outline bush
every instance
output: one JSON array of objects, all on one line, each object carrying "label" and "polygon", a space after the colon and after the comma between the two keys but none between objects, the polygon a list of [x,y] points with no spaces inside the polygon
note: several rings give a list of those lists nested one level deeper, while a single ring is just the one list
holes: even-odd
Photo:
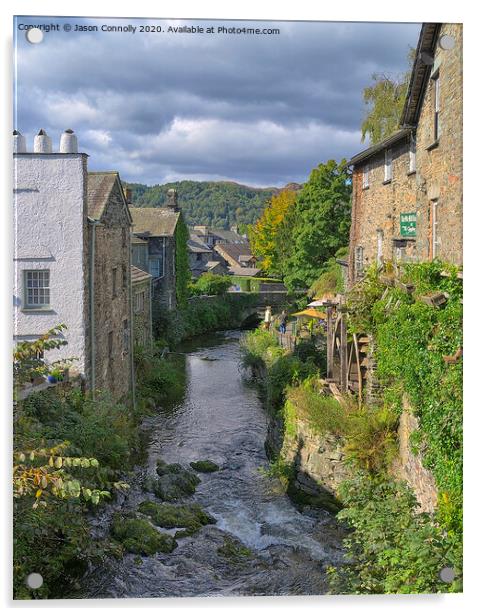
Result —
[{"label": "bush", "polygon": [[193,295],[221,295],[225,294],[232,284],[231,277],[228,276],[218,275],[208,272],[203,274],[190,286],[190,290]]},{"label": "bush", "polygon": [[[417,512],[418,505],[412,493],[402,484],[390,481],[381,481],[360,473],[356,478],[341,485],[339,492],[346,507],[336,516],[352,528],[352,532],[345,541],[347,565],[328,569],[332,594],[428,593],[461,591],[462,551],[461,544],[453,534],[444,532],[429,514]],[[445,567],[454,567],[456,575],[454,582],[447,584],[440,579],[440,571]]]}]

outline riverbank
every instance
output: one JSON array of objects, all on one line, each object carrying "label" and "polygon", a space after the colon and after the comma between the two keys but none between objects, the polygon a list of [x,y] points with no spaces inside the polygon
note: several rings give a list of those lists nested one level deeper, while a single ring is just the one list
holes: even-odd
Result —
[{"label": "riverbank", "polygon": [[[345,543],[350,564],[331,569],[331,593],[372,592],[456,592],[460,590],[461,544],[459,534],[443,525],[440,509],[433,509],[433,492],[428,491],[427,503],[420,497],[433,479],[423,466],[421,455],[413,452],[410,443],[410,435],[416,427],[409,419],[409,408],[398,415],[388,404],[373,408],[361,407],[349,398],[339,402],[324,392],[323,382],[311,364],[298,365],[299,359],[279,347],[275,338],[262,331],[256,331],[248,335],[244,347],[244,363],[251,367],[261,386],[271,419],[266,446],[272,462],[271,472],[279,477],[287,492],[300,505],[320,506],[332,511],[343,506],[337,517],[353,529]],[[441,582],[439,572],[445,566],[455,567],[456,579],[452,584]],[[413,489],[420,486],[416,499]],[[425,512],[421,512],[419,500],[424,506]]]}]

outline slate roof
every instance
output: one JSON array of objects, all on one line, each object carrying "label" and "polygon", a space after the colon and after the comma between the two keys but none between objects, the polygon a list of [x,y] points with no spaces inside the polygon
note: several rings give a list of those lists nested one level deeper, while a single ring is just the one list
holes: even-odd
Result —
[{"label": "slate roof", "polygon": [[427,84],[432,70],[432,66],[423,62],[424,55],[433,56],[434,55],[441,24],[437,23],[424,23],[422,26],[416,51],[407,94],[404,105],[401,121],[401,126],[413,126],[417,124],[419,117]]},{"label": "slate roof", "polygon": [[147,235],[154,237],[173,236],[175,232],[176,226],[181,213],[170,208],[135,208],[131,207],[130,210],[133,222],[133,232],[142,235]]},{"label": "slate roof", "polygon": [[[119,174],[115,171],[109,171],[107,172],[88,172],[87,177],[87,195],[88,215],[91,219],[100,220],[104,212],[113,189],[118,181],[120,192],[123,194],[122,186],[120,181]],[[126,203],[126,210],[128,211]]]},{"label": "slate roof", "polygon": [[348,162],[345,166],[350,166],[358,164],[383,150],[407,137],[412,132],[412,128],[406,128],[400,129],[382,141],[362,151],[354,156]]},{"label": "slate roof", "polygon": [[189,251],[195,253],[211,253],[212,249],[208,246],[195,234],[191,232],[189,238],[188,243],[187,241]]},{"label": "slate roof", "polygon": [[131,265],[131,283],[133,284],[150,279],[153,277],[147,272],[133,265]]},{"label": "slate roof", "polygon": [[239,266],[240,267],[229,266],[229,272],[234,275],[239,276],[255,276],[260,273],[261,270],[258,268],[245,267]]},{"label": "slate roof", "polygon": [[249,250],[249,243],[246,241],[242,243],[217,244],[213,249],[220,254],[223,258],[230,259],[238,263],[241,256],[245,257],[247,252],[247,247]]}]

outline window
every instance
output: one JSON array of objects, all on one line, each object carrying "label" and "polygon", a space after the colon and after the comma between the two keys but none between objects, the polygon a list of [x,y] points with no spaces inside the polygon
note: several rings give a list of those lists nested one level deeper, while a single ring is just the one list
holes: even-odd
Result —
[{"label": "window", "polygon": [[440,81],[438,73],[437,75],[433,77],[434,101],[434,138],[436,142],[439,139],[440,133]]},{"label": "window", "polygon": [[31,270],[24,272],[25,296],[25,308],[46,308],[50,306],[50,270]]},{"label": "window", "polygon": [[381,229],[377,229],[377,266],[378,266],[382,265],[383,259],[383,230]]},{"label": "window", "polygon": [[412,173],[416,171],[416,139],[415,137],[412,133],[410,137],[409,158],[409,173]]},{"label": "window", "polygon": [[140,292],[136,293],[135,298],[135,312],[138,313],[144,311],[145,303],[145,291]]},{"label": "window", "polygon": [[369,166],[368,164],[363,167],[362,182],[362,188],[368,188],[369,186]]},{"label": "window", "polygon": [[392,180],[392,153],[391,149],[387,149],[385,152],[384,178],[384,182],[388,182]]},{"label": "window", "polygon": [[161,269],[160,264],[161,260],[157,257],[153,257],[149,258],[149,273],[155,278],[160,277],[160,273]]},{"label": "window", "polygon": [[357,277],[361,276],[363,272],[363,258],[364,250],[362,246],[357,246],[355,249],[355,273]]},{"label": "window", "polygon": [[431,202],[430,213],[430,258],[434,259],[438,257],[440,252],[439,221],[439,207],[438,200],[434,200]]},{"label": "window", "polygon": [[114,299],[117,295],[117,268],[112,268],[112,296]]},{"label": "window", "polygon": [[128,284],[127,277],[127,268],[124,264],[122,267],[122,285],[124,290],[127,289]]}]

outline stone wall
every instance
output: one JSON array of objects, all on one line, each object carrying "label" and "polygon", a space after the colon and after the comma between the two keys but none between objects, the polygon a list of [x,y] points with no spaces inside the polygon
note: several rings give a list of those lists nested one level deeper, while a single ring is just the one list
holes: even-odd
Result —
[{"label": "stone wall", "polygon": [[[151,282],[149,278],[145,279],[132,284],[133,312],[133,328],[134,344],[144,347],[151,347],[152,343],[152,326],[151,303]],[[144,295],[138,302],[137,295]]]},{"label": "stone wall", "polygon": [[123,197],[120,190],[116,184],[95,233],[94,317],[95,339],[95,388],[99,390],[109,390],[115,400],[127,399],[132,389],[132,351],[130,291],[130,223],[123,202]]},{"label": "stone wall", "polygon": [[408,404],[405,401],[405,408],[400,417],[398,432],[399,442],[399,455],[395,460],[392,469],[392,473],[396,478],[407,482],[412,489],[420,505],[421,510],[427,512],[433,512],[437,504],[437,490],[434,478],[430,471],[423,467],[422,460],[422,456],[413,454],[410,443],[410,437],[412,433],[418,429],[418,420],[411,412]]},{"label": "stone wall", "polygon": [[153,280],[153,301],[156,305],[157,309],[161,308],[170,310],[175,309],[176,305],[176,247],[175,236],[160,238],[149,238],[149,256],[163,255],[163,269],[162,276]]},{"label": "stone wall", "polygon": [[417,129],[417,194],[416,198],[417,216],[417,254],[422,261],[432,257],[430,246],[431,236],[430,221],[432,200],[438,200],[438,228],[439,244],[436,256],[453,263],[462,264],[462,162],[463,150],[462,127],[462,24],[442,24],[439,36],[449,35],[455,38],[455,48],[446,51],[437,44],[431,76],[439,75],[440,85],[440,135],[437,143],[434,136],[434,79],[430,78],[424,99]]},{"label": "stone wall", "polygon": [[[409,171],[409,136],[405,136],[402,140],[391,146],[392,156],[392,181],[384,181],[385,149],[365,161],[369,166],[369,185],[363,189],[362,179],[365,163],[356,166],[353,171],[352,216],[350,235],[349,270],[348,277],[350,286],[357,280],[355,269],[356,257],[356,247],[363,248],[363,268],[377,260],[379,237],[381,233],[381,258],[386,261],[391,261],[397,258],[394,240],[400,239],[400,214],[415,210],[415,174]],[[408,258],[413,256],[415,242],[407,241],[405,251]]]}]

